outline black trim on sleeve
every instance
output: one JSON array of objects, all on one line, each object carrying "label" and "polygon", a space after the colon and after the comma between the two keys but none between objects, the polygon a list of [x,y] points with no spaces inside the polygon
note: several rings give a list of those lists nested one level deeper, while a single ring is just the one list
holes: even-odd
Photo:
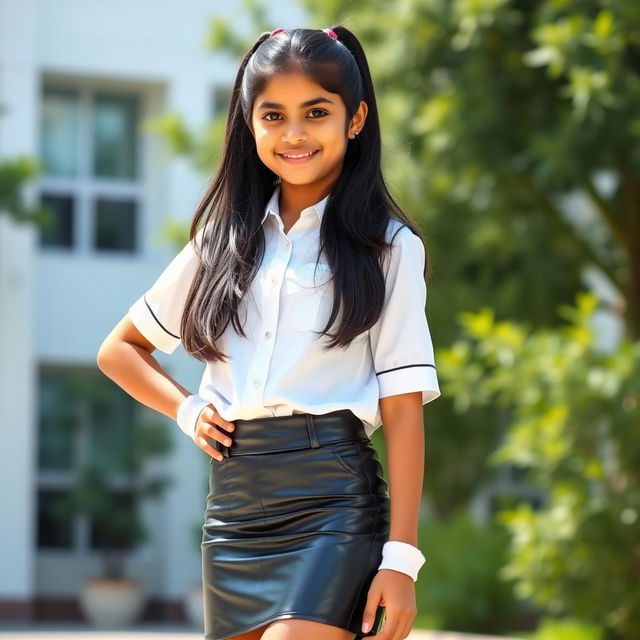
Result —
[{"label": "black trim on sleeve", "polygon": [[407,228],[409,229],[411,233],[413,233],[409,227],[405,224],[401,224],[401,225],[395,232],[391,239],[391,242],[392,244],[395,239],[396,235],[397,235],[403,230],[401,229]]},{"label": "black trim on sleeve", "polygon": [[413,364],[411,365],[406,365],[393,368],[389,369],[379,372],[376,373],[376,375],[382,375],[382,374],[394,371],[401,369],[413,367],[431,367],[436,368],[434,364]]},{"label": "black trim on sleeve", "polygon": [[149,311],[158,324],[166,333],[175,338],[180,339],[180,336],[172,333],[162,325],[162,324],[158,319],[154,313],[146,299],[146,296],[143,296],[144,300],[145,303]]}]

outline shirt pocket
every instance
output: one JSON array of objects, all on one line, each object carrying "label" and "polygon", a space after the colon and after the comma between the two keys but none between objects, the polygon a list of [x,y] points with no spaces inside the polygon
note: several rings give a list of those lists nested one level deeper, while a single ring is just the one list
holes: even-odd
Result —
[{"label": "shirt pocket", "polygon": [[294,329],[301,331],[320,331],[328,319],[332,302],[331,285],[332,272],[327,262],[314,262],[302,263],[292,275],[288,283],[288,292],[290,296],[291,308],[291,322]]}]

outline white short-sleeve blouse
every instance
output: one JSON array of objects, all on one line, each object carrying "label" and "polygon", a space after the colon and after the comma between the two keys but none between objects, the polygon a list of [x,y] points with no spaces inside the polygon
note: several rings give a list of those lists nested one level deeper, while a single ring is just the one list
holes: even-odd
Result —
[{"label": "white short-sleeve blouse", "polygon": [[[366,433],[370,436],[382,423],[379,407],[379,398],[403,393],[421,391],[423,405],[440,396],[432,342],[425,312],[427,289],[423,274],[425,255],[423,242],[400,222],[392,218],[388,230],[388,240],[395,236],[389,260],[385,262],[386,290],[384,309],[377,323],[354,340],[349,347],[326,350],[321,343],[328,339],[317,334],[325,325],[331,311],[332,295],[329,265],[321,260],[316,269],[320,224],[328,197],[304,210],[286,235],[279,213],[279,185],[266,206],[262,223],[265,235],[265,255],[248,295],[241,305],[240,318],[245,320],[246,338],[240,337],[230,322],[219,345],[230,357],[227,362],[207,362],[197,393],[213,404],[226,420],[290,415],[305,412],[320,414],[347,408],[363,420]],[[149,289],[138,298],[129,309],[130,318],[139,331],[160,351],[171,355],[180,342],[180,320],[187,292],[197,267],[197,257],[190,241],[174,258]]]}]

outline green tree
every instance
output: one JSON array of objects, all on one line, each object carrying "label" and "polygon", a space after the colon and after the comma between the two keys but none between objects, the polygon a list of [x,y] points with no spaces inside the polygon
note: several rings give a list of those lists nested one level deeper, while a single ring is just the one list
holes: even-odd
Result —
[{"label": "green tree", "polygon": [[[84,429],[89,443],[87,458],[77,470],[74,484],[68,495],[57,503],[53,510],[61,521],[68,521],[78,514],[86,516],[91,522],[94,541],[102,560],[102,576],[109,578],[124,578],[126,573],[126,564],[129,554],[149,538],[144,522],[142,508],[146,501],[161,498],[172,482],[168,474],[152,470],[150,464],[168,455],[173,447],[171,434],[172,430],[164,420],[157,419],[148,407],[133,403],[119,387],[110,381],[103,382],[101,373],[91,372],[64,377],[61,392],[74,401],[69,406],[59,406],[60,413],[48,417],[65,430]],[[86,421],[77,419],[78,406],[92,417]],[[126,429],[111,429],[116,419],[126,423]]]},{"label": "green tree", "polygon": [[[456,286],[447,308],[473,307],[489,304],[523,319],[550,322],[555,300],[568,301],[575,291],[579,267],[594,266],[610,281],[623,302],[628,336],[640,337],[640,115],[640,5],[633,0],[550,0],[533,3],[520,0],[408,0],[402,3],[341,0],[318,3],[304,1],[315,20],[324,23],[345,22],[366,42],[389,131],[396,147],[411,149],[411,157],[395,168],[406,175],[404,190],[413,211],[437,211],[440,215],[426,218],[436,254],[446,255],[446,285],[450,276],[471,286]],[[569,193],[584,210],[582,219],[572,219],[576,204],[565,199]]]},{"label": "green tree", "polygon": [[[23,191],[28,182],[39,174],[42,168],[39,160],[26,156],[18,156],[10,158],[5,158],[0,161],[0,215],[6,215],[18,223],[25,223],[45,226],[51,221],[51,212],[45,207],[38,205],[32,206],[26,203]],[[4,103],[0,103],[0,118],[6,114],[7,108]]]},{"label": "green tree", "polygon": [[[636,105],[640,103],[640,5],[632,0],[543,0],[535,3],[518,0],[406,0],[400,4],[373,0],[331,0],[321,3],[305,0],[311,26],[323,27],[343,22],[364,42],[380,104],[386,176],[409,212],[423,223],[433,269],[427,310],[436,348],[454,341],[459,330],[450,320],[461,312],[492,307],[496,315],[542,327],[557,326],[556,306],[569,303],[594,272],[609,281],[619,297],[610,309],[623,316],[628,338],[640,337],[640,119]],[[500,441],[509,419],[505,409],[494,404],[470,405],[470,398],[448,386],[441,399],[427,407],[427,494],[436,514],[445,517],[467,501],[492,472],[484,462]],[[456,371],[464,380],[482,381],[483,369],[472,362],[469,369]],[[436,350],[439,373],[444,371]]]},{"label": "green tree", "polygon": [[6,159],[0,162],[0,215],[6,215],[15,221],[21,223],[26,223],[45,226],[50,219],[50,213],[48,209],[39,205],[31,206],[26,203],[23,194],[23,189],[30,180],[37,176],[41,169],[39,162],[27,156],[21,156],[16,158]]},{"label": "green tree", "polygon": [[445,391],[469,407],[498,404],[512,416],[506,437],[489,461],[493,464],[512,464],[525,471],[530,483],[543,489],[548,497],[545,507],[535,512],[529,505],[518,504],[500,511],[498,517],[511,533],[510,559],[503,571],[503,577],[516,580],[516,593],[555,614],[570,615],[603,625],[608,638],[618,640],[640,637],[640,527],[640,438],[640,341],[622,340],[611,354],[599,348],[591,325],[596,299],[591,294],[579,294],[574,308],[562,304],[558,314],[568,322],[558,329],[535,329],[514,323],[496,321],[492,309],[459,315],[464,337],[439,354]]}]

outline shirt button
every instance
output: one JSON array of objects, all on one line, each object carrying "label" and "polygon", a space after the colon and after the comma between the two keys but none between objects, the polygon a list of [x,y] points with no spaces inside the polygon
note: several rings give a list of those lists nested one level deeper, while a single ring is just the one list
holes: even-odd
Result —
[{"label": "shirt button", "polygon": [[271,285],[274,286],[277,284],[277,280],[274,276],[271,281]]},{"label": "shirt button", "polygon": [[271,336],[271,332],[270,331],[266,331],[264,335],[265,339],[268,340],[269,340]]},{"label": "shirt button", "polygon": [[253,382],[253,384],[254,388],[258,388],[260,384],[260,379],[255,379]]}]

